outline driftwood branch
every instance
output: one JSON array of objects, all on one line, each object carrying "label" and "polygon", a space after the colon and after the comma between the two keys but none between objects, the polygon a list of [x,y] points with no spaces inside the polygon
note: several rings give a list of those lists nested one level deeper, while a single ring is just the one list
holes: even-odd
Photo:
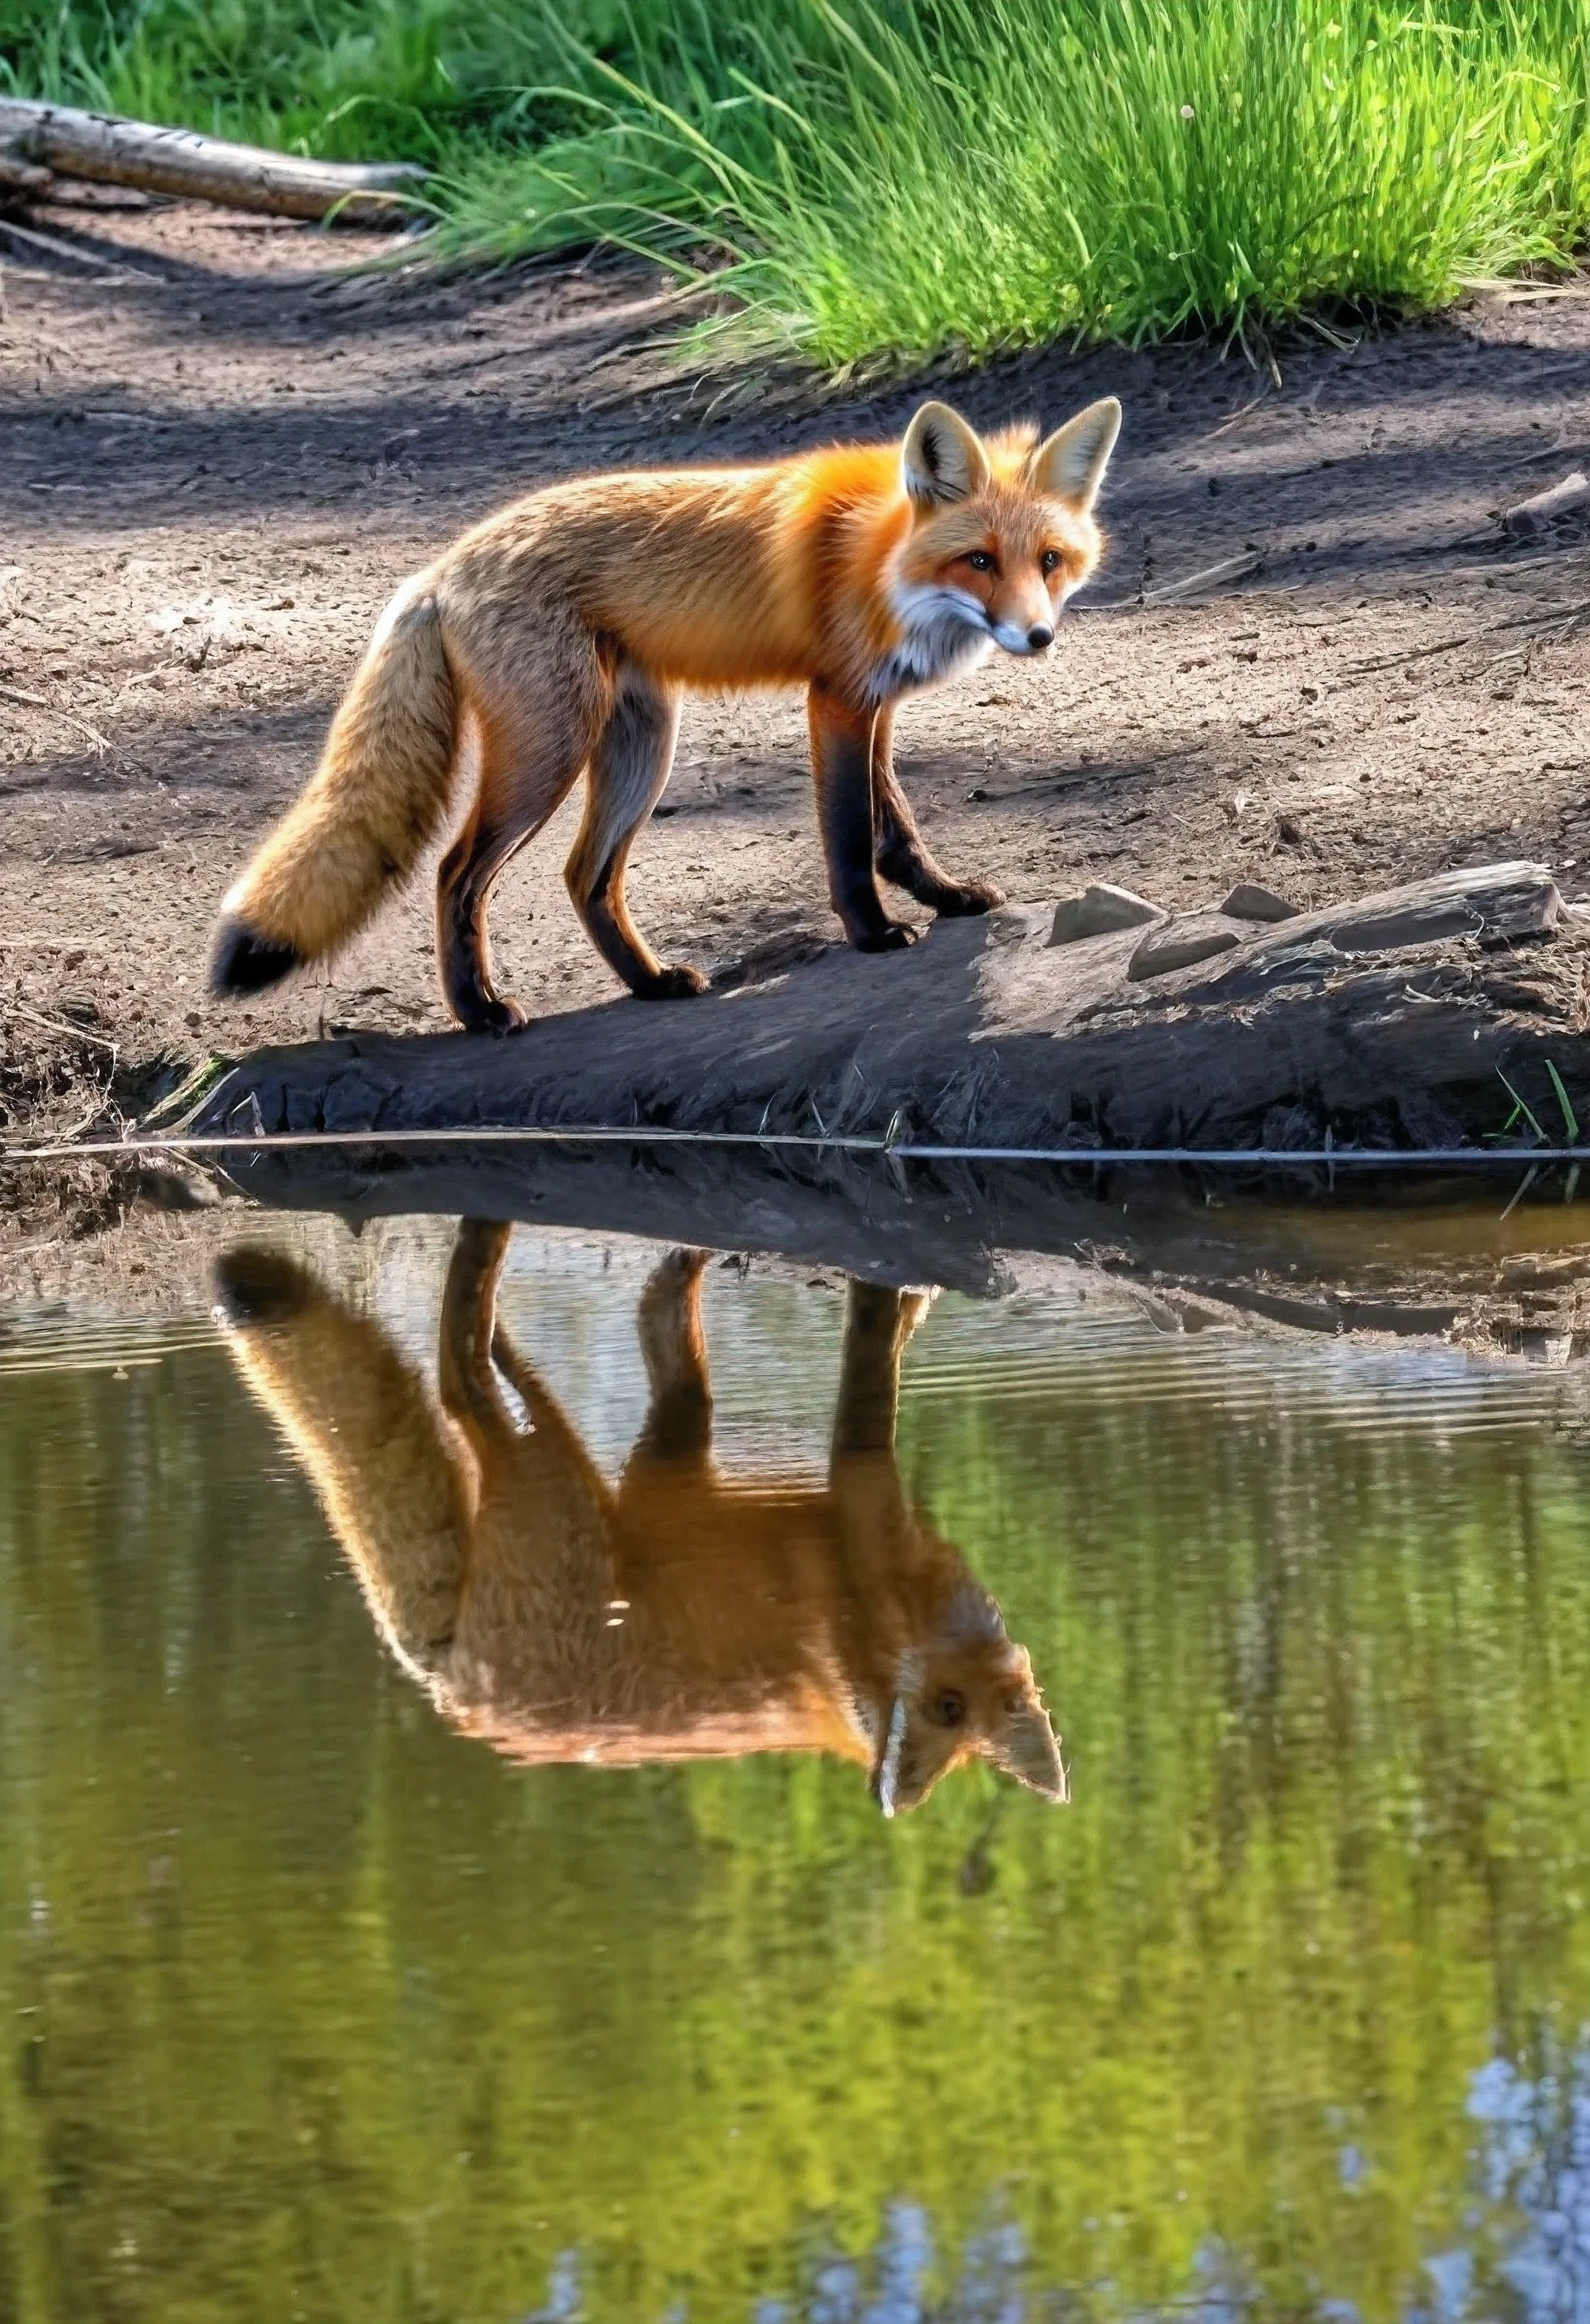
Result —
[{"label": "driftwood branch", "polygon": [[172,128],[32,100],[0,97],[0,191],[27,192],[30,172],[113,184],[259,213],[361,226],[399,225],[410,211],[427,172],[411,164],[342,164],[307,160]]},{"label": "driftwood branch", "polygon": [[1582,471],[1575,470],[1557,484],[1506,509],[1501,517],[1504,530],[1513,536],[1525,537],[1548,530],[1558,519],[1578,511],[1590,502],[1590,481]]}]

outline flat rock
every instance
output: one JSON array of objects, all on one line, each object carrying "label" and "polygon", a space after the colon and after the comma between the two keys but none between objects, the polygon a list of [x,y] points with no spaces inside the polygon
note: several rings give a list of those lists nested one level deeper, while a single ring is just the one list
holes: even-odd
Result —
[{"label": "flat rock", "polygon": [[1139,982],[1170,973],[1236,947],[1250,934],[1249,926],[1214,909],[1169,918],[1148,934],[1134,953],[1126,973],[1129,981]]},{"label": "flat rock", "polygon": [[1107,883],[1091,883],[1082,893],[1062,899],[1055,909],[1050,944],[1057,945],[1161,921],[1166,917],[1161,908],[1130,890]]},{"label": "flat rock", "polygon": [[1216,909],[1228,918],[1245,922],[1277,923],[1300,916],[1300,908],[1259,885],[1249,882],[1239,882],[1232,888]]},{"label": "flat rock", "polygon": [[1264,939],[1267,949],[1289,949],[1322,939],[1344,954],[1391,951],[1468,936],[1496,945],[1545,934],[1558,925],[1566,908],[1548,867],[1527,861],[1511,861],[1498,864],[1460,869],[1293,918],[1280,936]]}]

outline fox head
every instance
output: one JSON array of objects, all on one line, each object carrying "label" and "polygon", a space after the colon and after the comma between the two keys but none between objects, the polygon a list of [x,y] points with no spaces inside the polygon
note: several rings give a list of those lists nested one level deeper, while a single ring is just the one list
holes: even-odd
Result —
[{"label": "fox head", "polygon": [[1060,608],[1096,565],[1103,542],[1091,512],[1121,425],[1121,406],[1107,397],[1087,407],[1041,443],[1032,429],[1012,429],[984,441],[960,415],[941,401],[927,402],[914,415],[901,447],[901,481],[911,512],[911,525],[896,559],[892,593],[895,611],[910,638],[943,640],[939,652],[918,650],[917,660],[949,664],[964,652],[969,633],[1021,657],[1043,652],[1053,642]]},{"label": "fox head", "polygon": [[1010,1639],[996,1605],[970,1580],[957,1589],[936,1631],[901,1655],[890,1701],[874,1707],[876,1743],[869,1787],[887,1818],[921,1803],[944,1774],[976,1756],[1057,1805],[1070,1800],[1066,1770],[1025,1650]]}]

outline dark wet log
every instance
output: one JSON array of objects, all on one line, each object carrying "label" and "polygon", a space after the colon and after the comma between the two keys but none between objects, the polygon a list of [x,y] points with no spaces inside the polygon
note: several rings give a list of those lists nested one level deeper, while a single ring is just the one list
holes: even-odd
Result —
[{"label": "dark wet log", "polygon": [[200,135],[197,133],[31,100],[0,97],[0,171],[9,164],[12,174],[0,181],[23,191],[27,170],[218,204],[251,212],[363,226],[401,225],[427,171],[408,164],[355,165],[317,161]]},{"label": "dark wet log", "polygon": [[[235,1182],[268,1202],[349,1213],[462,1212],[791,1255],[888,1280],[992,1288],[1016,1251],[1121,1268],[1166,1298],[1188,1293],[1284,1324],[1500,1335],[1493,1250],[1475,1258],[1484,1296],[1392,1266],[1376,1281],[1306,1295],[1294,1248],[1267,1267],[1236,1213],[1207,1210],[1196,1170],[1152,1177],[1111,1169],[1112,1152],[1132,1146],[1304,1150],[1482,1145],[1506,1125],[1519,1091],[1554,1140],[1568,1136],[1552,1066],[1578,1120],[1590,1125],[1590,914],[1567,908],[1541,866],[1512,864],[1461,872],[1270,925],[1254,923],[1219,956],[1147,981],[1129,976],[1142,927],[1053,945],[1053,905],[1009,908],[981,921],[942,921],[909,953],[866,957],[808,936],[765,949],[697,1001],[655,1006],[629,1001],[542,1020],[509,1038],[356,1037],[256,1054],[233,1069],[190,1125],[200,1133],[450,1129],[466,1125],[646,1124],[1059,1149],[1062,1167],[902,1162],[836,1152],[679,1146],[331,1147],[313,1154],[239,1153],[226,1166]],[[1327,1190],[1328,1171],[1256,1164],[1218,1183]],[[1576,1350],[1584,1329],[1576,1265],[1550,1300],[1550,1333]],[[1516,1190],[1530,1131],[1520,1122],[1495,1166]],[[1448,1175],[1442,1191],[1472,1193],[1479,1180]],[[1351,1202],[1366,1182],[1337,1174]],[[1394,1202],[1407,1179],[1377,1182]],[[1505,1331],[1524,1332],[1513,1298]]]},{"label": "dark wet log", "polygon": [[923,1141],[1061,1148],[1084,1154],[1120,1147],[1304,1147],[1460,1145],[1500,1131],[1512,1109],[1503,1074],[1560,1129],[1549,1058],[1590,1123],[1590,1043],[1585,1032],[1590,916],[1567,909],[1542,866],[1509,864],[1453,873],[1268,926],[1250,923],[1218,956],[1145,981],[1130,973],[1145,937],[1141,927],[1052,945],[1053,905],[1010,907],[985,919],[940,922],[908,952],[869,957],[808,937],[814,957],[773,954],[740,965],[739,988],[665,1005],[630,1001],[540,1019],[510,1038],[360,1037],[261,1053],[241,1064],[194,1127],[305,1130],[572,1123],[882,1135],[888,1128]]}]

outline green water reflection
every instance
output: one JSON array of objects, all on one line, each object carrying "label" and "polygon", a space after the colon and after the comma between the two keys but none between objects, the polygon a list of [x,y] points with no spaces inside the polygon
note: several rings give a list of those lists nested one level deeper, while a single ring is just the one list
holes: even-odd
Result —
[{"label": "green water reflection", "polygon": [[[1223,1333],[1170,1342],[1129,1320],[942,1301],[906,1351],[897,1443],[904,1499],[991,1591],[1064,1734],[1074,1797],[1058,1809],[975,1757],[911,1815],[884,1821],[859,1767],[809,1752],[612,1768],[516,1765],[455,1727],[384,1646],[292,1450],[219,1341],[108,1370],[0,1374],[0,2310],[17,2319],[647,2319],[1220,2316],[1501,2318],[1590,2315],[1590,1599],[1584,1403],[1571,1377],[1481,1374],[1458,1357],[1252,1351]],[[838,1292],[712,1270],[705,1308],[725,1469],[823,1478],[845,1312]],[[612,1479],[645,1416],[633,1317],[644,1268],[551,1245],[511,1260],[504,1312]],[[419,1361],[434,1328],[409,1318],[393,1339]]]}]

